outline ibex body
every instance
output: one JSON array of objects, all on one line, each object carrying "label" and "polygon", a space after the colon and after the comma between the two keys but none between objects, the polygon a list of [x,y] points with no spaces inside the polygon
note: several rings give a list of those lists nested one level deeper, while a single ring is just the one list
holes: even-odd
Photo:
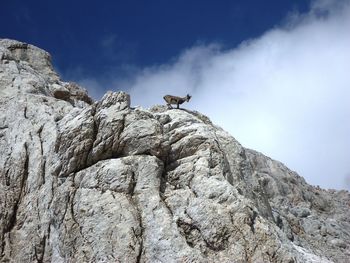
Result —
[{"label": "ibex body", "polygon": [[186,101],[188,102],[191,98],[191,97],[188,93],[187,96],[183,97],[173,96],[171,95],[167,95],[163,97],[165,101],[166,101],[169,108],[172,108],[171,104],[177,105],[177,109],[179,109],[179,105],[185,102]]}]

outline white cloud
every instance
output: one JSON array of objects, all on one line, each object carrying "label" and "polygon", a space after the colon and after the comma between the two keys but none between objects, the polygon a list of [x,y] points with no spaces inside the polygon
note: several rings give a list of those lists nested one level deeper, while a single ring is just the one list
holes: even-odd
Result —
[{"label": "white cloud", "polygon": [[191,102],[183,107],[195,109],[208,115],[213,121],[227,130],[246,147],[253,148],[287,164],[291,169],[295,170],[310,183],[327,188],[345,188],[345,175],[350,172],[350,73],[350,1],[339,1],[321,0],[314,1],[310,12],[306,15],[293,14],[283,27],[273,29],[257,39],[248,41],[231,50],[222,50],[218,45],[198,46],[188,49],[175,60],[168,64],[147,68],[141,71],[132,79],[118,85],[131,92],[132,104],[146,106],[164,103],[161,98],[166,94],[184,95],[189,93],[193,96]]}]

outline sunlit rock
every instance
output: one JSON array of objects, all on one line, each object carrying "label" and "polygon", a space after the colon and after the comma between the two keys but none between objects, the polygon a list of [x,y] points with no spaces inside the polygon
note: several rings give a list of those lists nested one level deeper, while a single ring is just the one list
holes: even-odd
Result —
[{"label": "sunlit rock", "polygon": [[244,148],[230,135],[216,126],[204,115],[184,109],[169,109],[165,106],[156,106],[150,109],[130,108],[130,96],[124,92],[109,92],[99,101],[95,102],[76,84],[63,82],[53,70],[48,53],[33,46],[11,40],[0,40],[0,262],[347,262],[350,257],[350,197],[347,191],[325,190],[308,185],[303,178],[280,163],[252,150]]}]

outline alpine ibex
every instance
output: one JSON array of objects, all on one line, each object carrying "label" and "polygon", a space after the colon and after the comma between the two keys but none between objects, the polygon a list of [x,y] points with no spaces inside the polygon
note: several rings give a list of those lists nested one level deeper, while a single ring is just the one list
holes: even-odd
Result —
[{"label": "alpine ibex", "polygon": [[179,105],[185,102],[186,101],[188,102],[191,98],[191,97],[188,93],[187,96],[183,97],[174,96],[170,95],[167,95],[163,97],[165,101],[166,101],[169,108],[172,108],[171,104],[177,104],[177,109],[179,109]]}]

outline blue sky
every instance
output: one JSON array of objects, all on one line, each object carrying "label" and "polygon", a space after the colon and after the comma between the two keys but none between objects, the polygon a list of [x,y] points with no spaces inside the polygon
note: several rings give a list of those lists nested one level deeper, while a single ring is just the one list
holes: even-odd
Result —
[{"label": "blue sky", "polygon": [[225,0],[217,1],[211,0],[179,1],[165,0],[84,1],[6,0],[2,3],[0,21],[3,26],[0,29],[0,36],[24,41],[38,46],[52,53],[54,63],[61,73],[69,78],[73,78],[77,75],[87,75],[102,78],[106,72],[119,70],[123,72],[125,68],[136,67],[144,67],[156,64],[166,63],[184,49],[199,43],[218,43],[230,49],[245,40],[259,36],[265,31],[284,21],[285,17],[292,12],[305,12],[309,7],[308,1],[302,0],[285,1],[273,0],[239,0],[235,1]]},{"label": "blue sky", "polygon": [[349,101],[350,95],[350,0],[275,1],[271,0],[203,1],[134,1],[32,1],[4,0],[0,10],[0,37],[15,39],[36,45],[50,52],[55,66],[64,80],[74,81],[85,87],[94,98],[99,98],[108,90],[124,90],[130,93],[132,104],[147,107],[165,102],[161,98],[166,94],[184,95],[190,93],[192,97],[186,108],[197,110],[209,116],[213,122],[224,128],[246,147],[254,149],[282,162],[305,178],[307,182],[325,188],[350,189],[350,105]]}]

